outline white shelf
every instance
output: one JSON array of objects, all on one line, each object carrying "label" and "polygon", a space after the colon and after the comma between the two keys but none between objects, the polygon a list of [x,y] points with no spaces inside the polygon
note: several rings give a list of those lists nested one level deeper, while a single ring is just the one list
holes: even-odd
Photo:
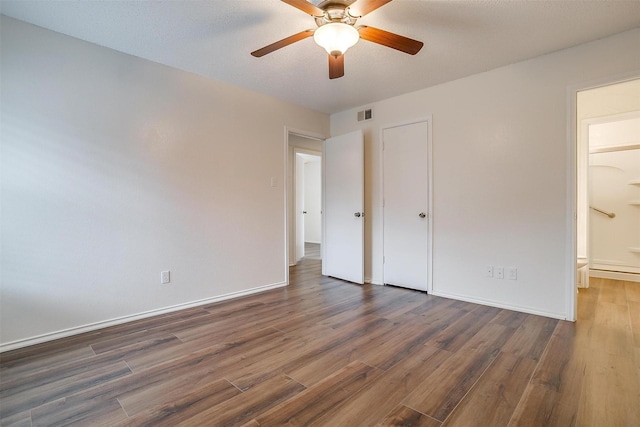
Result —
[{"label": "white shelf", "polygon": [[640,206],[640,200],[632,200],[627,203],[630,205]]},{"label": "white shelf", "polygon": [[636,180],[633,180],[628,182],[629,185],[640,185],[640,179]]},{"label": "white shelf", "polygon": [[628,250],[631,251],[629,252],[640,253],[640,247],[629,247]]}]

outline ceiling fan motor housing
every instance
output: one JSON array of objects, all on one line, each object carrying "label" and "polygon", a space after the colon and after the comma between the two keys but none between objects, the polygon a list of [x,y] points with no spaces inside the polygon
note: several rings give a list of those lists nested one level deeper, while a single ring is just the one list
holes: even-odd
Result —
[{"label": "ceiling fan motor housing", "polygon": [[348,8],[343,5],[339,4],[331,3],[323,8],[324,12],[323,16],[314,16],[315,20],[318,27],[330,23],[338,22],[350,25],[354,25],[359,17],[354,17],[349,14]]}]

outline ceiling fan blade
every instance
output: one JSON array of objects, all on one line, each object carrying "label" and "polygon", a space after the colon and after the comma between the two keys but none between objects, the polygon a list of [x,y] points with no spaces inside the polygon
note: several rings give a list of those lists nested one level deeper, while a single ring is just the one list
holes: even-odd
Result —
[{"label": "ceiling fan blade", "polygon": [[314,32],[313,30],[306,30],[288,37],[273,43],[255,51],[250,53],[253,57],[261,57],[274,51],[287,46],[296,42],[312,36]]},{"label": "ceiling fan blade", "polygon": [[310,15],[319,17],[324,15],[324,11],[313,4],[305,0],[280,0]]},{"label": "ceiling fan blade", "polygon": [[344,76],[344,55],[334,56],[329,54],[329,78],[332,79],[339,78]]},{"label": "ceiling fan blade", "polygon": [[365,40],[386,46],[409,54],[414,55],[420,51],[423,46],[423,42],[412,39],[376,28],[367,26],[361,26],[358,30],[361,38]]},{"label": "ceiling fan blade", "polygon": [[393,0],[357,0],[349,6],[349,11],[352,16],[357,17],[361,17],[375,10],[388,3]]}]

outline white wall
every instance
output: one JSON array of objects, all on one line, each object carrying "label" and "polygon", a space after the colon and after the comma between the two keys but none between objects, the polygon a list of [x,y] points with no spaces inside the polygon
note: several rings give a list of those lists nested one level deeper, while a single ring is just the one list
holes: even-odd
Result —
[{"label": "white wall", "polygon": [[[522,310],[562,318],[567,316],[567,274],[566,255],[569,251],[568,207],[568,131],[569,87],[605,77],[640,71],[639,29],[619,35],[354,109],[331,116],[331,135],[338,135],[362,128],[365,135],[366,189],[365,209],[367,213],[366,238],[367,245],[365,273],[369,279],[379,283],[382,277],[382,240],[380,152],[379,132],[382,126],[433,114],[433,281],[436,294]],[[484,278],[485,265],[518,267],[518,281]],[[364,107],[373,109],[373,121],[356,122],[356,112]]]},{"label": "white wall", "polygon": [[[330,117],[272,98],[127,55],[3,17],[1,23],[2,179],[1,183],[2,231],[0,317],[3,349],[35,341],[21,341],[87,325],[285,282],[285,125],[327,135]],[[161,270],[171,270],[171,285],[160,285]],[[271,177],[276,178],[277,186],[271,187]]]},{"label": "white wall", "polygon": [[321,243],[321,201],[321,167],[320,156],[314,161],[309,161],[304,164],[304,184],[305,188],[304,195],[304,210],[306,211],[304,227],[305,242],[316,243]]}]

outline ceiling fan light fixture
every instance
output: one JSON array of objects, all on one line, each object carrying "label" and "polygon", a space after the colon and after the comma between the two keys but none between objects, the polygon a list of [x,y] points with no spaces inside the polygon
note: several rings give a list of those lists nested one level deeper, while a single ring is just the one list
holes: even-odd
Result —
[{"label": "ceiling fan light fixture", "polygon": [[326,50],[329,54],[337,57],[343,54],[351,47],[356,44],[360,37],[359,32],[351,25],[339,22],[332,22],[321,26],[315,30],[314,37],[315,42]]}]

